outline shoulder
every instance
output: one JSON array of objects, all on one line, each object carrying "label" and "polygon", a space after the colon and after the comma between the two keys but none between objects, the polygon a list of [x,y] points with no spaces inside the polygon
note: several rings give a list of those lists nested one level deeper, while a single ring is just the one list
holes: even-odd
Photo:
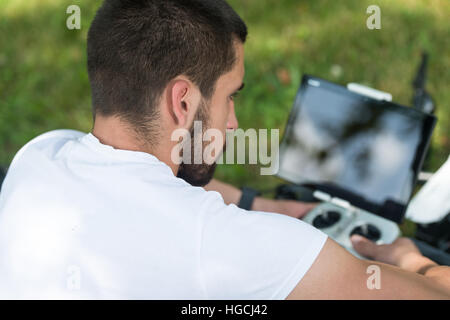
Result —
[{"label": "shoulder", "polygon": [[68,129],[58,129],[60,130],[55,130],[44,133],[34,138],[27,143],[23,148],[34,144],[47,142],[51,140],[66,140],[77,139],[87,134],[85,133],[80,131]]},{"label": "shoulder", "polygon": [[14,157],[11,166],[20,159],[31,149],[37,150],[41,150],[50,148],[60,146],[70,140],[78,139],[85,135],[85,133],[76,130],[64,129],[60,129],[47,132],[36,137],[31,140],[22,147],[17,153]]}]

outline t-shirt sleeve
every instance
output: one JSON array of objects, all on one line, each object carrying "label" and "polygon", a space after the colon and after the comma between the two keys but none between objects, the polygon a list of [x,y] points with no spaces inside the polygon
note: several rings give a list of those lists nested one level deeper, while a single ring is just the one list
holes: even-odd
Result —
[{"label": "t-shirt sleeve", "polygon": [[249,211],[243,210],[234,205],[223,206],[216,211],[210,213],[203,226],[200,254],[200,265],[207,297],[211,299],[235,299],[260,300],[273,299],[278,300],[285,299],[301,280],[316,259],[327,239],[327,235],[319,230],[300,220],[280,214]]}]

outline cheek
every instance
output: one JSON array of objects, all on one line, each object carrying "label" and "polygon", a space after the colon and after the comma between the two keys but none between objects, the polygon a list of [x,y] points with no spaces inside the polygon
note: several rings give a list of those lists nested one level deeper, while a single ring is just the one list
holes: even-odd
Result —
[{"label": "cheek", "polygon": [[220,131],[223,139],[224,143],[226,138],[227,127],[229,116],[232,109],[231,105],[232,104],[228,102],[226,103],[222,103],[220,106],[218,103],[212,112],[210,119],[211,119],[211,124],[210,122],[211,127],[216,129]]},{"label": "cheek", "polygon": [[221,110],[218,115],[215,125],[215,128],[219,130],[221,133],[224,140],[225,138],[226,130],[227,126],[228,112],[228,108],[227,106],[223,106],[221,109]]},{"label": "cheek", "polygon": [[231,109],[231,105],[228,101],[225,103],[221,103],[215,104],[213,108],[210,110],[212,111],[210,119],[211,119],[211,126],[222,131],[226,129],[227,125],[228,118],[232,108]]}]

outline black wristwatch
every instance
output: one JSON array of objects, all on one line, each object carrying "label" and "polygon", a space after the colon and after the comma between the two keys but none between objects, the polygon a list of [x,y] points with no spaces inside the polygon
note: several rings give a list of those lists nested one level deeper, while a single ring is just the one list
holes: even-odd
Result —
[{"label": "black wristwatch", "polygon": [[239,207],[246,210],[251,210],[252,205],[255,197],[261,195],[261,193],[254,189],[246,187],[241,188],[242,193],[238,206]]}]

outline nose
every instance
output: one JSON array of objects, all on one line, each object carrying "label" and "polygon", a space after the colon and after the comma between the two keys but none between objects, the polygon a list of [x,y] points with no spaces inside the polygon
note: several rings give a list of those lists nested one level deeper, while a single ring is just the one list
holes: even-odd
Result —
[{"label": "nose", "polygon": [[236,130],[238,127],[238,121],[235,113],[234,102],[232,106],[231,105],[230,113],[228,119],[227,125],[227,129],[234,130]]}]

